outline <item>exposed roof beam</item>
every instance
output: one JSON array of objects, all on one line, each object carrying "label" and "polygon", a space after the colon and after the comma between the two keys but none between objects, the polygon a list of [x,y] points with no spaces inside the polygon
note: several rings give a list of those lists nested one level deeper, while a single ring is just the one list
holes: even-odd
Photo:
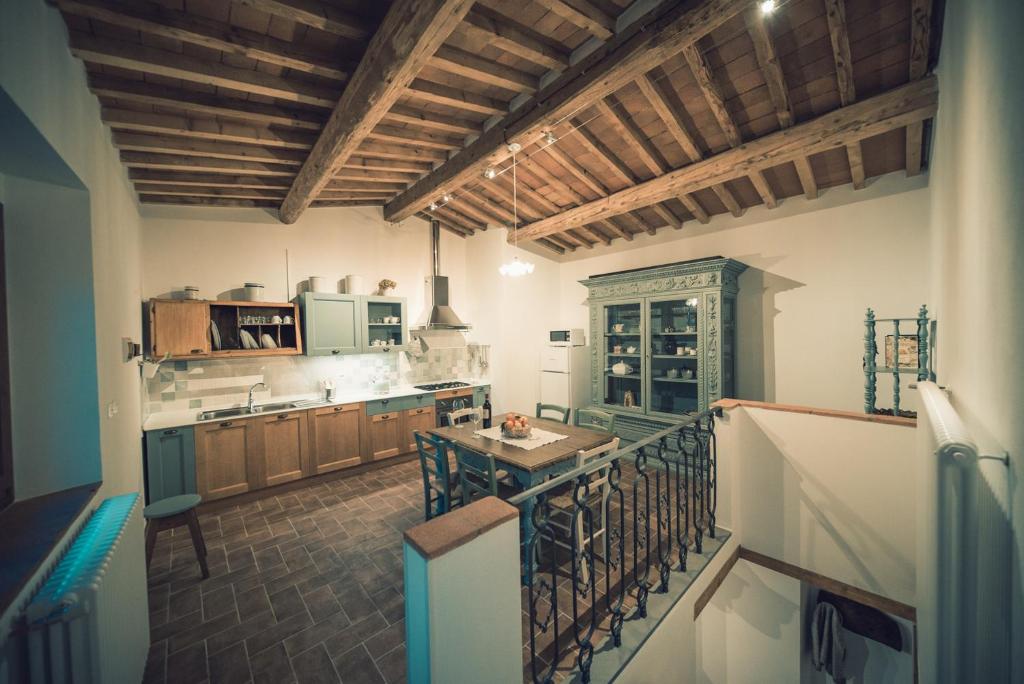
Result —
[{"label": "exposed roof beam", "polygon": [[795,122],[788,90],[770,31],[770,16],[753,7],[745,15],[747,29],[755,49],[755,54],[766,83],[780,125],[783,129],[790,126]]},{"label": "exposed roof beam", "polygon": [[454,224],[469,231],[471,235],[478,230],[485,231],[487,227],[485,223],[472,218],[454,209],[453,207],[446,205],[437,209],[433,213]]},{"label": "exposed roof beam", "polygon": [[691,195],[684,193],[678,196],[679,200],[684,206],[699,223],[706,224],[710,222],[710,217],[696,199]]},{"label": "exposed roof beam", "polygon": [[482,58],[474,54],[458,48],[442,45],[428,61],[429,65],[446,72],[455,74],[492,86],[521,93],[528,93],[536,91],[539,85],[538,78],[530,74],[508,66]]},{"label": "exposed roof beam", "polygon": [[437,169],[386,205],[385,215],[388,220],[399,220],[412,214],[433,197],[455,190],[476,177],[488,166],[496,166],[508,157],[507,143],[514,141],[526,147],[536,141],[549,129],[586,105],[615,92],[680,52],[685,47],[721,25],[749,4],[749,0],[707,0],[694,7],[689,3],[660,6],[609,42],[563,72],[559,77]]},{"label": "exposed roof beam", "polygon": [[[860,141],[853,141],[846,146],[846,149],[853,187],[856,189],[861,189],[865,187],[866,181],[865,171],[863,161],[861,145]],[[909,131],[910,125],[907,126]]]},{"label": "exposed roof beam", "polygon": [[734,148],[742,143],[742,137],[726,105],[725,101],[715,80],[714,75],[704,56],[695,44],[687,47],[683,50],[684,56],[707,103],[724,134],[729,145]]},{"label": "exposed roof beam", "polygon": [[219,86],[280,99],[329,108],[337,101],[336,92],[320,87],[255,70],[234,67],[140,44],[106,38],[101,39],[79,31],[69,31],[72,54],[86,62],[134,70],[206,85]]},{"label": "exposed roof beam", "polygon": [[295,177],[296,167],[262,162],[253,162],[181,155],[126,151],[120,151],[120,158],[123,164],[130,169],[136,168],[168,171],[209,173],[256,176]]},{"label": "exposed roof beam", "polygon": [[698,161],[703,156],[696,141],[684,123],[678,107],[672,103],[659,85],[647,74],[637,79],[636,83],[650,104],[652,108],[665,125],[667,130],[683,151],[690,161]]},{"label": "exposed roof beam", "polygon": [[600,242],[606,245],[610,245],[612,240],[595,227],[579,226],[574,230],[581,236],[595,243]]},{"label": "exposed roof beam", "polygon": [[844,0],[825,0],[826,16],[836,71],[837,85],[841,104],[845,106],[855,101],[856,96],[848,34],[847,30]]},{"label": "exposed roof beam", "polygon": [[537,3],[554,14],[587,31],[601,40],[608,40],[614,35],[615,25],[615,19],[602,10],[586,0],[536,0]]},{"label": "exposed roof beam", "polygon": [[544,152],[592,192],[599,197],[607,194],[608,190],[592,173],[572,157],[565,154],[560,150],[556,144],[545,147]]},{"label": "exposed roof beam", "polygon": [[363,141],[351,154],[355,155],[384,159],[389,159],[405,161],[430,163],[444,160],[446,154],[442,151],[423,149],[411,145],[401,144],[387,144]]},{"label": "exposed roof beam", "polygon": [[449,116],[445,116],[411,107],[396,104],[383,116],[383,121],[393,121],[424,129],[428,129],[465,135],[478,133],[483,126],[472,121]]},{"label": "exposed roof beam", "polygon": [[320,131],[324,118],[308,111],[286,109],[273,105],[216,96],[198,92],[98,74],[89,74],[89,83],[91,91],[102,99],[115,99],[211,116],[314,131]]},{"label": "exposed roof beam", "polygon": [[[921,78],[927,73],[930,48],[932,0],[911,0],[911,29],[909,79],[916,80]],[[909,125],[906,130],[906,169],[909,176],[917,175],[921,171],[923,151],[923,122],[916,122]]]},{"label": "exposed roof beam", "polygon": [[460,22],[473,4],[473,0],[395,0],[366,51],[281,207],[280,218],[285,223],[294,223],[313,200],[332,175],[356,150],[367,136],[403,93],[405,89]]},{"label": "exposed roof beam", "polygon": [[750,176],[751,181],[766,207],[770,209],[778,206],[778,201],[776,196],[765,176],[763,171],[755,171]]},{"label": "exposed roof beam", "polygon": [[429,149],[448,150],[457,149],[460,145],[459,141],[449,138],[444,138],[428,132],[398,127],[392,127],[385,125],[378,125],[366,135],[367,139],[399,144],[416,146]]},{"label": "exposed roof beam", "polygon": [[521,239],[531,239],[626,212],[721,183],[734,178],[784,163],[805,159],[811,155],[905,126],[912,121],[920,121],[933,116],[937,105],[937,85],[934,77],[927,77],[800,124],[765,136],[701,161],[670,172],[664,175],[526,226],[520,232]]},{"label": "exposed roof beam", "polygon": [[405,94],[414,99],[440,104],[457,109],[489,115],[501,114],[507,112],[507,107],[501,102],[495,99],[419,78],[415,78],[408,86]]},{"label": "exposed roof beam", "polygon": [[539,239],[537,243],[546,248],[560,255],[564,254],[566,250],[562,248],[550,241],[545,238]]},{"label": "exposed roof beam", "polygon": [[638,179],[629,167],[610,150],[600,138],[593,133],[580,120],[573,120],[574,132],[577,136],[578,141],[586,151],[595,157],[607,167],[618,181],[625,185],[633,185]]},{"label": "exposed roof beam", "polygon": [[104,107],[101,111],[101,119],[113,129],[148,133],[167,134],[192,138],[268,146],[297,150],[309,150],[315,141],[315,136],[309,133],[290,130],[277,130],[267,127],[219,122],[212,119],[203,119],[165,114],[156,114],[131,110]]},{"label": "exposed roof beam", "polygon": [[595,224],[608,230],[612,233],[628,241],[633,241],[633,235],[618,225],[618,223],[611,219],[605,219],[607,220],[595,221]]},{"label": "exposed roof beam", "polygon": [[478,4],[467,15],[461,28],[471,35],[475,36],[502,50],[534,63],[550,69],[562,69],[569,65],[569,53],[558,43],[526,26],[519,24],[511,19]]},{"label": "exposed roof beam", "polygon": [[804,156],[799,156],[793,160],[799,180],[805,196],[808,199],[816,199],[819,192],[817,183],[810,163],[808,157]]},{"label": "exposed roof beam", "polygon": [[196,140],[158,135],[144,134],[120,131],[114,131],[113,142],[118,149],[135,151],[251,161],[300,166],[306,155],[301,151],[263,147],[256,145],[241,145],[203,140]]},{"label": "exposed roof beam", "polygon": [[743,214],[743,209],[731,191],[723,183],[712,186],[712,190],[730,213],[735,217],[739,217]]},{"label": "exposed roof beam", "polygon": [[237,0],[239,4],[249,6],[275,16],[316,28],[349,39],[360,40],[368,37],[370,30],[365,21],[348,13],[333,5],[313,0]]},{"label": "exposed roof beam", "polygon": [[494,217],[493,222],[499,225],[510,225],[513,221],[514,216],[513,213],[491,198],[485,196],[481,197],[474,193],[463,190],[457,198],[464,203],[471,204],[479,210],[485,212],[489,213]]},{"label": "exposed roof beam", "polygon": [[267,208],[277,206],[279,200],[255,199],[221,198],[184,196],[173,195],[139,194],[139,201],[144,204],[159,204],[201,206],[236,207],[256,207]]},{"label": "exposed roof beam", "polygon": [[597,102],[595,106],[615,132],[633,151],[648,169],[652,175],[659,175],[667,170],[668,166],[664,158],[649,139],[636,125],[625,111],[621,103],[610,97]]},{"label": "exposed roof beam", "polygon": [[101,21],[115,26],[197,45],[220,51],[335,80],[345,81],[350,72],[342,68],[327,56],[313,54],[293,43],[196,15],[178,11],[147,1],[137,1],[130,4],[111,0],[57,0],[57,5],[65,13]]}]

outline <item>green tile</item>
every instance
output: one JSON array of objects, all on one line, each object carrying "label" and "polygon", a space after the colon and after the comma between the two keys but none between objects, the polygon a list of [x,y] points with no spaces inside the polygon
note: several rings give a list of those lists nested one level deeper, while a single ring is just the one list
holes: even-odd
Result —
[{"label": "green tile", "polygon": [[189,409],[198,408],[202,408],[202,399],[189,399]]},{"label": "green tile", "polygon": [[178,370],[182,371],[187,370],[187,361],[179,360],[174,362],[174,370]]},{"label": "green tile", "polygon": [[174,381],[174,388],[176,392],[183,392],[187,390],[187,383],[184,381]]},{"label": "green tile", "polygon": [[162,401],[168,402],[175,400],[175,396],[174,392],[165,392],[160,395]]}]

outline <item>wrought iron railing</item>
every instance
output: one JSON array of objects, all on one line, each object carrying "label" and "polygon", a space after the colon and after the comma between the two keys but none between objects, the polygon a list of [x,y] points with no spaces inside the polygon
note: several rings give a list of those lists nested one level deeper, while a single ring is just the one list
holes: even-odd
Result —
[{"label": "wrought iron railing", "polygon": [[[617,648],[622,644],[622,629],[627,616],[646,618],[650,592],[668,592],[675,572],[685,572],[689,552],[703,553],[704,534],[715,537],[717,498],[717,450],[714,418],[721,410],[713,409],[689,417],[653,435],[590,462],[511,498],[509,502],[533,513],[524,522],[524,581],[526,585],[530,658],[524,677],[540,684],[552,683],[560,667],[571,662],[583,682],[589,682],[595,647],[605,637]],[[598,501],[590,485],[596,473],[608,473],[608,481]],[[556,530],[552,515],[566,516],[568,535]],[[563,610],[573,623],[560,631],[559,617]],[[560,499],[562,507],[552,505]]]}]

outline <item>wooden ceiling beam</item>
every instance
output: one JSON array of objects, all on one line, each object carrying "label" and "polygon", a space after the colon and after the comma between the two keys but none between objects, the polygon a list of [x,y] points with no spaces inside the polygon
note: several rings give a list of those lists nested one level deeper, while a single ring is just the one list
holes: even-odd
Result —
[{"label": "wooden ceiling beam", "polygon": [[800,124],[765,136],[696,163],[681,168],[581,206],[569,209],[556,216],[530,224],[519,231],[522,239],[530,239],[617,215],[717,184],[783,163],[806,160],[808,156],[906,126],[910,122],[924,120],[933,117],[937,106],[937,86],[935,78],[931,76],[899,87]]},{"label": "wooden ceiling beam", "polygon": [[278,190],[263,188],[255,189],[238,186],[222,187],[182,186],[142,183],[134,183],[135,191],[142,194],[175,195],[193,197],[222,197],[244,199],[256,199],[281,200],[287,188]]},{"label": "wooden ceiling beam", "polygon": [[428,162],[413,162],[397,160],[380,159],[369,157],[354,156],[341,166],[342,170],[356,170],[372,174],[377,174],[381,172],[396,174],[408,174],[421,175],[428,172],[432,165]]},{"label": "wooden ceiling beam", "polygon": [[866,183],[865,171],[863,161],[861,145],[860,141],[853,141],[846,146],[846,150],[850,169],[852,182],[854,189],[861,189],[865,187]]},{"label": "wooden ceiling beam", "polygon": [[565,251],[574,252],[577,247],[575,243],[565,238],[564,234],[553,234],[545,237],[550,241],[563,250],[563,254]]},{"label": "wooden ceiling beam", "polygon": [[539,84],[538,77],[505,65],[482,58],[470,52],[458,48],[442,45],[427,63],[431,66],[446,72],[457,75],[492,86],[520,93],[531,93],[537,91]]},{"label": "wooden ceiling beam", "polygon": [[778,206],[778,200],[763,171],[754,171],[749,177],[751,181],[766,207],[770,209],[774,208]]},{"label": "wooden ceiling beam", "polygon": [[429,222],[436,220],[439,223],[440,227],[462,238],[466,238],[469,234],[465,229],[461,229],[438,217],[433,216],[425,212],[418,212],[415,216]]},{"label": "wooden ceiling beam", "polygon": [[337,169],[364,144],[364,140],[402,95],[405,89],[457,26],[473,4],[473,0],[395,0],[373,38],[281,207],[280,216],[283,223],[294,223],[317,195]]},{"label": "wooden ceiling beam", "polygon": [[621,227],[618,223],[611,219],[604,220],[596,221],[595,224],[604,228],[613,234],[627,241],[633,241],[633,234]]},{"label": "wooden ceiling beam", "polygon": [[509,225],[513,222],[513,213],[496,201],[485,196],[479,196],[471,191],[463,189],[456,199],[468,204],[472,204],[478,211],[489,213],[493,216],[492,222],[502,226]]},{"label": "wooden ceiling beam", "polygon": [[445,163],[386,205],[385,216],[390,220],[399,220],[413,213],[433,197],[449,193],[476,178],[489,166],[499,166],[509,155],[508,142],[516,142],[527,148],[560,122],[595,101],[615,92],[680,52],[685,47],[723,24],[749,4],[749,0],[706,0],[696,5],[692,3],[669,3],[658,6],[647,15],[639,19],[612,40],[567,69],[554,80]]},{"label": "wooden ceiling beam", "polygon": [[[918,80],[927,73],[930,50],[932,0],[911,0],[911,29],[909,75],[910,80]],[[914,122],[907,126],[905,148],[907,176],[919,175],[922,169],[923,147],[923,122]]]},{"label": "wooden ceiling beam", "polygon": [[438,136],[434,134],[405,128],[382,125],[378,125],[366,135],[367,139],[399,144],[410,145],[428,149],[449,150],[457,149],[461,146],[459,141]]},{"label": "wooden ceiling beam", "polygon": [[569,53],[558,43],[526,26],[521,24],[486,7],[478,4],[467,15],[461,28],[471,35],[493,46],[523,59],[550,69],[563,69],[569,65]]},{"label": "wooden ceiling beam", "polygon": [[583,148],[609,169],[614,177],[624,185],[633,185],[638,179],[630,168],[613,152],[607,146],[602,140],[588,129],[584,123],[578,120],[573,120],[574,132]]},{"label": "wooden ceiling beam", "polygon": [[743,213],[743,209],[731,191],[723,183],[712,186],[711,189],[731,214],[735,217],[740,217]]},{"label": "wooden ceiling beam", "polygon": [[495,99],[419,78],[415,78],[408,86],[405,94],[414,99],[444,105],[449,107],[491,116],[504,113],[508,110],[505,104]]},{"label": "wooden ceiling beam", "polygon": [[608,188],[603,185],[591,172],[573,158],[563,153],[556,144],[545,147],[543,151],[559,165],[579,181],[598,197],[605,196],[608,192]]},{"label": "wooden ceiling beam", "polygon": [[113,0],[57,0],[58,7],[66,14],[92,19],[123,28],[161,37],[184,42],[334,80],[343,81],[348,78],[350,70],[342,68],[326,55],[317,55],[303,49],[301,45],[192,14],[175,10],[148,1],[137,1],[130,4]]},{"label": "wooden ceiling beam", "polygon": [[409,144],[387,144],[365,141],[365,140],[352,151],[354,156],[405,161],[430,163],[442,161],[447,157],[443,151],[423,149]]},{"label": "wooden ceiling beam", "polygon": [[420,129],[438,130],[443,132],[464,135],[476,134],[482,129],[481,125],[473,121],[455,117],[439,115],[435,113],[403,105],[396,104],[383,116],[383,121],[395,122],[405,124]]},{"label": "wooden ceiling beam", "polygon": [[770,98],[773,104],[781,128],[792,126],[795,121],[788,89],[770,31],[771,17],[762,12],[759,8],[752,8],[745,13],[747,30],[755,49],[755,55],[766,83]]},{"label": "wooden ceiling beam", "polygon": [[86,62],[127,69],[208,85],[217,86],[330,109],[337,100],[336,92],[300,81],[249,69],[238,68],[140,44],[108,38],[100,38],[78,31],[69,31],[72,54]]},{"label": "wooden ceiling beam", "polygon": [[710,216],[699,203],[696,198],[689,194],[683,193],[678,196],[679,200],[695,219],[702,224],[706,224],[710,222]]},{"label": "wooden ceiling beam", "polygon": [[656,176],[665,172],[668,168],[668,164],[647,137],[636,125],[628,115],[620,101],[612,100],[613,96],[597,101],[595,107],[615,133],[619,137],[628,145],[652,174]]},{"label": "wooden ceiling beam", "polygon": [[530,202],[519,202],[517,197],[514,198],[511,187],[511,183],[505,181],[504,176],[497,176],[492,182],[485,185],[480,186],[478,190],[490,195],[494,195],[503,203],[505,207],[512,208],[514,205],[517,209],[518,220],[521,224],[523,218],[530,220],[538,220],[545,215],[543,212],[537,210]]},{"label": "wooden ceiling beam", "polygon": [[322,200],[318,199],[312,203],[312,207],[317,208],[344,207],[378,207],[383,206],[383,200],[368,200],[364,199],[354,200]]},{"label": "wooden ceiling beam", "polygon": [[669,133],[680,147],[691,162],[700,160],[703,156],[695,139],[684,123],[679,109],[668,98],[662,88],[648,75],[642,75],[636,82],[639,88],[655,112],[663,122]]},{"label": "wooden ceiling beam", "polygon": [[570,242],[579,247],[583,247],[589,249],[593,249],[594,243],[584,238],[573,230],[568,230],[558,234],[558,236]]},{"label": "wooden ceiling beam", "polygon": [[234,187],[258,189],[269,189],[286,190],[291,185],[288,179],[239,176],[234,177],[217,174],[203,173],[185,173],[161,171],[139,168],[130,168],[128,175],[130,180],[137,184],[142,183],[154,185],[193,186],[212,187]]},{"label": "wooden ceiling beam", "polygon": [[157,204],[199,206],[252,208],[268,208],[277,206],[280,200],[223,198],[149,194],[139,194],[139,201],[144,204]]},{"label": "wooden ceiling beam", "polygon": [[618,216],[617,219],[629,225],[637,230],[637,232],[645,232],[652,236],[656,234],[656,228],[650,224],[639,215],[632,212],[627,212]]},{"label": "wooden ceiling beam", "polygon": [[258,176],[268,176],[293,178],[297,172],[295,167],[286,165],[202,157],[193,157],[182,155],[127,151],[121,151],[119,156],[123,164],[130,169],[134,168],[181,172],[190,172]]},{"label": "wooden ceiling beam", "polygon": [[587,0],[536,0],[537,3],[552,13],[585,30],[601,40],[608,41],[615,33],[615,18],[611,16]]},{"label": "wooden ceiling beam", "polygon": [[695,43],[684,48],[683,53],[697,83],[711,111],[723,132],[729,145],[734,148],[742,144],[742,137],[729,111],[716,81],[712,70]]},{"label": "wooden ceiling beam", "polygon": [[594,243],[600,242],[606,246],[611,244],[611,239],[609,238],[595,226],[578,226],[575,230],[578,234]]},{"label": "wooden ceiling beam", "polygon": [[533,156],[527,159],[526,168],[561,195],[568,197],[570,202],[577,204],[581,204],[589,201],[588,198],[582,195],[569,185],[558,178],[541,165]]},{"label": "wooden ceiling beam", "polygon": [[277,130],[267,127],[230,123],[222,123],[215,120],[165,114],[155,114],[124,109],[102,108],[101,119],[114,130],[118,130],[178,136],[216,141],[258,145],[295,150],[309,150],[315,141],[315,136],[304,132],[289,130]]},{"label": "wooden ceiling beam", "polygon": [[826,17],[836,72],[837,86],[842,106],[846,106],[856,101],[856,91],[853,74],[853,68],[846,21],[845,0],[825,0]]},{"label": "wooden ceiling beam", "polygon": [[466,228],[473,232],[478,231],[486,231],[487,227],[486,222],[480,221],[460,212],[449,205],[445,205],[432,212],[461,227]]},{"label": "wooden ceiling beam", "polygon": [[352,40],[362,40],[369,37],[371,30],[365,21],[331,4],[314,0],[236,0],[239,4],[248,6],[274,16],[322,30]]},{"label": "wooden ceiling beam", "polygon": [[553,243],[546,239],[542,239],[537,241],[537,245],[538,244],[555,253],[559,255],[564,255],[566,250]]},{"label": "wooden ceiling beam", "polygon": [[90,89],[102,100],[125,101],[181,111],[190,115],[194,113],[212,117],[306,130],[319,131],[325,118],[304,110],[291,110],[267,104],[221,97],[192,91],[93,73],[88,76]]},{"label": "wooden ceiling beam", "polygon": [[122,131],[114,131],[112,138],[115,147],[122,150],[239,160],[291,165],[297,167],[301,165],[305,157],[304,153],[297,150],[277,149],[254,145],[245,145],[229,144],[206,140],[196,140],[159,135],[144,134]]},{"label": "wooden ceiling beam", "polygon": [[817,199],[819,192],[818,186],[810,163],[808,157],[804,156],[800,156],[793,160],[799,180],[805,196],[808,199]]},{"label": "wooden ceiling beam", "polygon": [[494,223],[501,224],[501,220],[491,213],[480,209],[477,205],[469,201],[466,201],[464,196],[460,196],[451,198],[449,205],[453,209],[484,225],[484,231],[488,223]]}]

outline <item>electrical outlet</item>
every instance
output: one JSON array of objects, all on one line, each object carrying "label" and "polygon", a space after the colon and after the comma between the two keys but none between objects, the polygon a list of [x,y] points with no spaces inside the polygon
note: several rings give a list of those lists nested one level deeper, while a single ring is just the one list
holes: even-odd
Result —
[{"label": "electrical outlet", "polygon": [[107,414],[108,418],[114,418],[119,412],[119,405],[115,400],[107,404]]}]

